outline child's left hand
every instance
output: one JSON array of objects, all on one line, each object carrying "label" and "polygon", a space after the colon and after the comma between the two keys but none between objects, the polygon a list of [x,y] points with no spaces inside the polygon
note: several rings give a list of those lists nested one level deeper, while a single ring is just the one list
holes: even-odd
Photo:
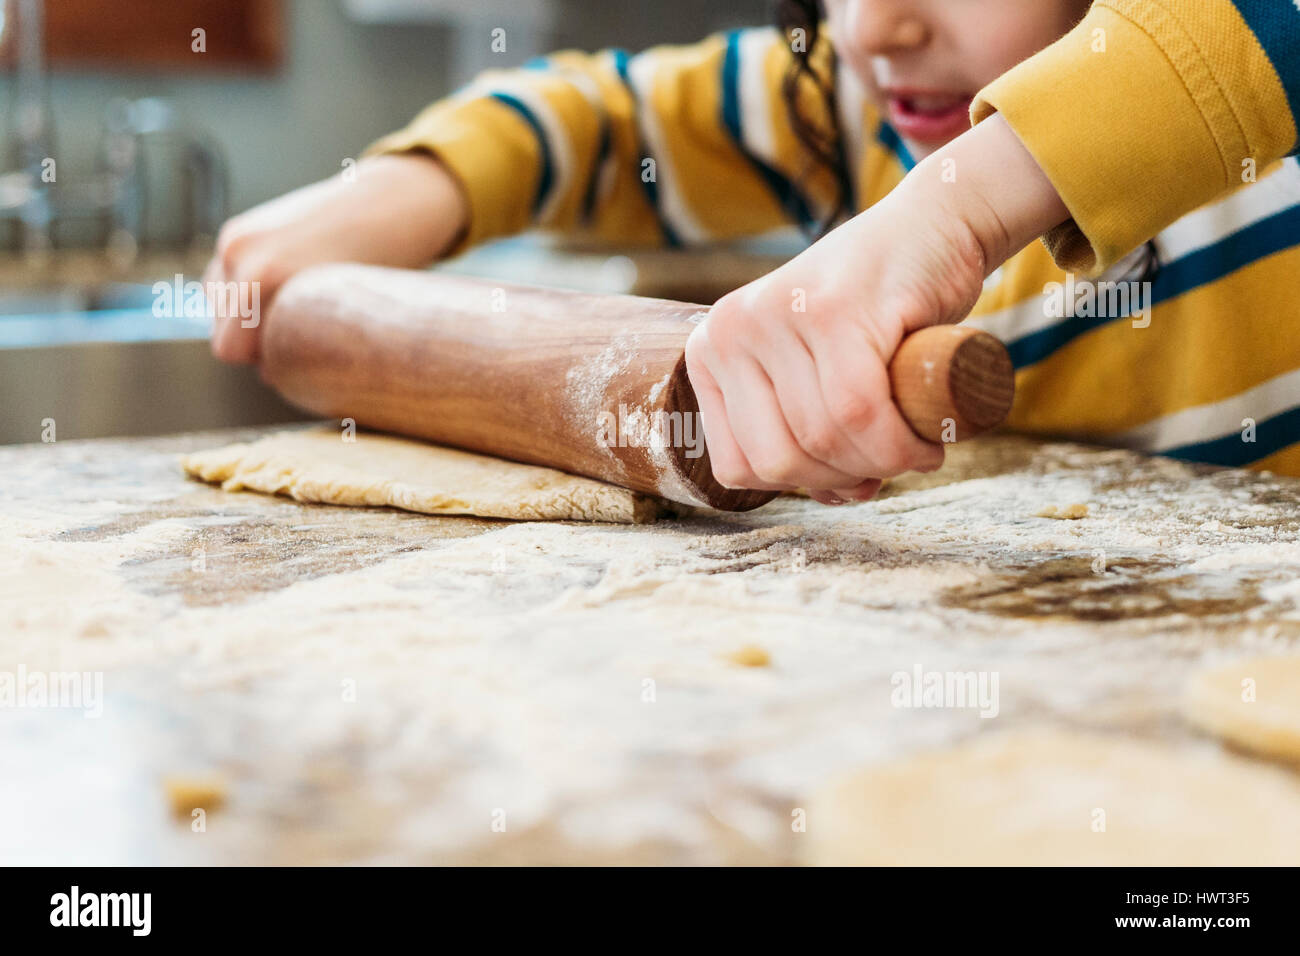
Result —
[{"label": "child's left hand", "polygon": [[[884,479],[910,470],[933,471],[943,463],[943,447],[920,439],[910,428],[892,401],[888,364],[904,336],[929,325],[960,322],[977,302],[985,275],[1042,232],[1068,218],[1068,213],[1039,167],[1000,117],[994,117],[924,161],[882,201],[837,229],[786,265],[722,298],[689,338],[686,355],[689,377],[698,398],[715,478],[726,486],[770,490],[808,489],[827,505],[872,498]],[[961,187],[940,173],[944,159],[959,163]]]},{"label": "child's left hand", "polygon": [[881,479],[911,470],[931,471],[943,464],[943,448],[916,437],[892,401],[887,364],[906,333],[934,323],[959,321],[969,310],[982,285],[983,257],[974,237],[961,237],[956,230],[920,229],[913,213],[892,197],[839,228],[790,263],[722,298],[690,337],[686,352],[689,375],[699,402],[715,477],[726,486],[773,490],[807,487],[823,503],[868,499],[877,492]]}]

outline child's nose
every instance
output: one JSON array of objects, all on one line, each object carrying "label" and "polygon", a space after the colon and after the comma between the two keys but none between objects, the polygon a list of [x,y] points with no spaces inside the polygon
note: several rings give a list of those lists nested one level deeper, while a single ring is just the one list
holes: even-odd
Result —
[{"label": "child's nose", "polygon": [[919,49],[928,41],[930,32],[925,20],[918,14],[914,0],[851,0],[848,12],[847,32],[851,41],[865,55],[887,55]]}]

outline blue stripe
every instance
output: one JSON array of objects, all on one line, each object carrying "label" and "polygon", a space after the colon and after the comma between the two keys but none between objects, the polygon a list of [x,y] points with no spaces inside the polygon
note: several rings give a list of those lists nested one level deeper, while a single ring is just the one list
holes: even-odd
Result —
[{"label": "blue stripe", "polygon": [[1241,433],[1237,432],[1212,440],[1182,446],[1157,453],[1165,456],[1191,461],[1234,467],[1240,467],[1262,459],[1300,441],[1300,406],[1256,424],[1255,442],[1243,442]]},{"label": "blue stripe", "polygon": [[[1286,92],[1291,112],[1296,124],[1300,127],[1300,7],[1292,0],[1234,0],[1235,5],[1269,58]],[[1294,150],[1300,153],[1300,137]]]},{"label": "blue stripe", "polygon": [[539,144],[542,163],[541,172],[532,207],[532,216],[537,217],[554,180],[553,161],[550,144],[543,129],[533,112],[521,101],[512,95],[500,92],[494,92],[488,95],[515,110],[532,128]]},{"label": "blue stripe", "polygon": [[[1256,261],[1300,244],[1300,206],[1294,206],[1229,236],[1214,244],[1161,267],[1151,284],[1151,305],[1155,306],[1220,279]],[[1017,370],[1039,362],[1077,338],[1108,323],[1128,318],[1131,312],[1120,316],[1090,317],[1072,317],[1008,343],[1007,347]]]},{"label": "blue stripe", "polygon": [[[646,181],[643,172],[643,168],[639,160],[635,174],[641,182],[645,193],[655,215],[662,235],[667,245],[675,248],[683,245],[679,237],[664,217],[660,205],[657,183],[654,179]],[[616,48],[611,51],[617,73],[635,102],[638,98],[629,78],[629,68],[630,58],[626,50]],[[642,158],[649,158],[644,143],[639,143],[639,152]]]},{"label": "blue stripe", "polygon": [[916,161],[895,129],[886,122],[881,122],[877,134],[877,141],[891,151],[901,163],[906,171],[910,172],[916,166]]},{"label": "blue stripe", "polygon": [[817,221],[805,200],[787,177],[749,150],[744,143],[739,91],[739,73],[740,63],[739,44],[743,29],[728,32],[722,74],[722,120],[736,147],[758,172],[775,196],[783,212],[807,229],[815,228]]}]

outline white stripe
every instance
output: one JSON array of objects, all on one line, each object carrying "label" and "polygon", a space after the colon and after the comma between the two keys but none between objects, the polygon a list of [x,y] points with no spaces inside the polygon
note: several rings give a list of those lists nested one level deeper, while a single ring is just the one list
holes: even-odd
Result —
[{"label": "white stripe", "polygon": [[485,75],[466,88],[466,97],[480,97],[500,92],[515,97],[530,110],[543,130],[550,150],[552,173],[551,187],[543,198],[537,216],[537,222],[548,223],[572,188],[575,172],[575,166],[573,146],[566,127],[538,89],[537,79],[554,82],[556,78],[540,72],[526,76],[514,73]]},{"label": "white stripe", "polygon": [[1147,451],[1157,452],[1216,439],[1242,430],[1244,418],[1260,422],[1300,405],[1300,370],[1294,370],[1278,376],[1223,401],[1188,408],[1118,434],[1105,436],[1106,443]]},{"label": "white stripe", "polygon": [[[1289,158],[1279,170],[1258,182],[1219,201],[1198,209],[1179,220],[1157,236],[1155,241],[1163,267],[1191,253],[1227,238],[1237,232],[1300,203],[1300,163]],[[1048,315],[1045,305],[1049,295],[1045,292],[1003,310],[967,320],[968,324],[981,328],[1008,342],[1059,323],[1062,319]],[[1096,281],[1117,281],[1129,275],[1145,253],[1139,248],[1115,265]]]},{"label": "white stripe", "polygon": [[[711,238],[710,233],[695,219],[677,185],[677,177],[658,118],[653,108],[651,95],[657,58],[639,54],[628,63],[628,80],[636,95],[638,103],[636,113],[642,140],[651,158],[655,159],[655,178],[661,214],[681,240],[690,243],[705,243]],[[638,163],[637,176],[644,174]]]},{"label": "white stripe", "polygon": [[[1060,316],[1050,314],[1047,306],[1050,295],[1045,289],[1044,292],[999,311],[967,319],[964,324],[972,325],[990,333],[1004,342],[1009,342],[1065,321]],[[1095,282],[1115,282],[1132,279],[1135,268],[1145,257],[1145,249],[1139,249],[1131,253],[1102,275]],[[1067,318],[1072,314],[1072,303],[1066,303]]]},{"label": "white stripe", "polygon": [[774,31],[766,29],[749,29],[741,33],[738,45],[738,101],[741,133],[744,146],[750,153],[771,165],[775,165],[776,157],[775,132],[773,126],[768,84],[764,67],[767,54],[778,37]]},{"label": "white stripe", "polygon": [[[593,78],[577,69],[561,68],[558,75],[578,89],[586,99],[592,110],[599,116],[601,124],[606,126],[612,144],[613,130],[608,128],[609,116],[599,86]],[[597,157],[600,165],[592,169],[590,175],[596,182],[594,197],[597,208],[606,197],[615,184],[618,159],[616,151],[610,147],[603,158]],[[610,57],[609,68],[615,77],[617,71]]]},{"label": "white stripe", "polygon": [[1223,199],[1200,208],[1179,220],[1162,232],[1155,240],[1162,262],[1170,262],[1211,245],[1273,215],[1300,204],[1300,162],[1288,158],[1280,169],[1252,184],[1239,189]]}]

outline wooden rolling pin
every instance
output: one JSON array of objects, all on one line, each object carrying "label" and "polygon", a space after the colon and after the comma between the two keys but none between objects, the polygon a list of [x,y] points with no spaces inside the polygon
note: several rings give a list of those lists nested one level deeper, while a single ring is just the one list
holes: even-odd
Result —
[{"label": "wooden rolling pin", "polygon": [[[326,417],[354,419],[359,425],[588,476],[679,502],[734,511],[750,510],[776,497],[772,492],[726,489],[713,479],[696,402],[685,371],[684,347],[691,329],[707,312],[708,306],[629,296],[585,294],[423,272],[341,264],[315,267],[296,275],[278,293],[262,328],[262,378],[295,404]],[[951,419],[948,438],[963,439],[1000,423],[1010,408],[1015,384],[1009,356],[997,339],[968,327],[944,326],[919,331],[906,339],[889,366],[896,403],[917,434],[932,441],[943,440],[945,419]]]}]

